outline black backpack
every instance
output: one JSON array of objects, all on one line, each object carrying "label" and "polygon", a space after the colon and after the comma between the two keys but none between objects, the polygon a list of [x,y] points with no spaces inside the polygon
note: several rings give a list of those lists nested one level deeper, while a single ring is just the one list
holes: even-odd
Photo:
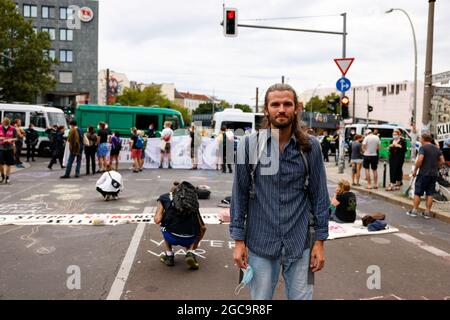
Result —
[{"label": "black backpack", "polygon": [[178,185],[175,191],[171,194],[172,202],[177,214],[182,216],[195,215],[198,213],[199,209],[198,195],[197,194],[196,189],[193,185],[185,181]]}]

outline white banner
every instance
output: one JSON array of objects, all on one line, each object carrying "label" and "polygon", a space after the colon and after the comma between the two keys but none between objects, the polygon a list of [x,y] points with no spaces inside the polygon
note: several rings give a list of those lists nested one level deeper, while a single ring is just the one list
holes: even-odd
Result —
[{"label": "white banner", "polygon": [[[191,169],[193,165],[191,157],[191,141],[190,136],[174,136],[171,141],[171,157],[172,167],[175,169]],[[202,143],[197,152],[198,169],[215,170],[217,162],[218,162],[217,153],[218,148],[215,139],[206,137],[202,137]],[[147,144],[145,152],[144,169],[155,169],[159,168],[161,161],[161,153],[162,141],[158,138],[149,138]],[[121,138],[122,142],[122,148],[119,157],[119,163],[133,163],[131,156],[131,151],[129,146],[130,138]],[[69,147],[67,142],[65,150],[63,162],[66,166],[69,156]],[[168,159],[167,155],[164,159],[163,167],[168,168]],[[82,165],[85,165],[85,154],[83,151],[82,160]],[[111,147],[110,144],[107,145],[110,152]],[[107,159],[109,162],[109,152],[108,153]],[[97,156],[95,161],[98,161]]]},{"label": "white banner", "polygon": [[437,124],[436,128],[437,134],[437,140],[439,141],[443,141],[449,138],[450,138],[450,122],[446,123],[441,123]]}]

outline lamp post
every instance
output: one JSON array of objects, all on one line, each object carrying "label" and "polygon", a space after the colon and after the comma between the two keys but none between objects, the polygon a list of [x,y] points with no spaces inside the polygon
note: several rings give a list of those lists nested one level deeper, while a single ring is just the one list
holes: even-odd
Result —
[{"label": "lamp post", "polygon": [[[411,19],[410,18],[408,14],[405,10],[398,8],[391,8],[390,10],[386,11],[386,13],[390,13],[394,11],[395,10],[403,12],[405,14],[409,21],[411,26],[413,36],[414,48],[415,57],[414,70],[414,90],[413,105],[413,109],[411,121],[411,124],[414,128],[416,124],[417,110],[417,63],[418,65],[417,58],[417,43],[415,34],[415,30]],[[415,142],[416,144],[415,133],[413,136],[413,141],[411,141],[411,159],[415,159]]]},{"label": "lamp post", "polygon": [[317,88],[321,86],[321,84],[320,85],[319,83],[313,91],[312,96],[310,102],[311,100],[311,106],[310,121],[310,126],[309,126],[312,130],[312,125],[313,109],[313,103],[312,99],[314,98],[315,93],[317,89]]}]

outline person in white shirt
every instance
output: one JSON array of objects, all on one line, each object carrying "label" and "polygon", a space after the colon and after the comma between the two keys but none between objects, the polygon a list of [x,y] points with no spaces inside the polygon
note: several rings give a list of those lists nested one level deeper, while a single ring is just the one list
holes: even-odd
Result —
[{"label": "person in white shirt", "polygon": [[160,167],[158,168],[162,169],[163,167],[164,159],[167,154],[168,156],[168,161],[169,163],[168,168],[171,169],[171,139],[174,133],[172,129],[171,128],[172,123],[170,121],[166,121],[164,124],[164,128],[161,133],[161,160]]},{"label": "person in white shirt", "polygon": [[106,164],[106,171],[99,179],[96,184],[96,189],[103,197],[105,201],[109,201],[110,199],[117,200],[119,194],[124,188],[122,175],[118,172],[113,170],[111,164]]},{"label": "person in white shirt", "polygon": [[379,158],[378,152],[381,146],[381,142],[379,137],[373,133],[369,128],[366,132],[366,136],[363,141],[362,145],[363,155],[364,156],[363,165],[366,173],[367,185],[367,189],[372,189],[370,173],[371,168],[373,172],[374,184],[373,188],[378,190],[378,174],[377,170],[378,166]]}]

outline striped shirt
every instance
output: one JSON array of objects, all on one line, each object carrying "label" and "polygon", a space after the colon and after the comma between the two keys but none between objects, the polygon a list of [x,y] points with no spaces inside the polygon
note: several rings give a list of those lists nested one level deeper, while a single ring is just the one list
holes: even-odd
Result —
[{"label": "striped shirt", "polygon": [[[328,236],[328,210],[330,203],[327,185],[326,174],[322,158],[322,154],[319,142],[310,135],[311,152],[304,153],[309,163],[310,178],[309,185],[309,198],[304,188],[306,168],[301,155],[297,147],[295,136],[291,137],[285,148],[283,153],[279,152],[279,167],[275,174],[261,175],[262,160],[258,165],[255,175],[255,187],[256,197],[252,200],[248,194],[251,187],[250,175],[253,166],[248,164],[248,157],[246,161],[239,161],[243,154],[248,155],[249,150],[255,150],[256,134],[249,137],[249,143],[239,143],[238,158],[234,179],[230,214],[231,212],[230,230],[231,238],[235,240],[245,240],[247,246],[251,251],[260,256],[273,259],[281,256],[282,249],[284,248],[288,259],[294,261],[301,258],[304,250],[309,247],[309,217],[311,210],[315,219],[315,233],[314,240],[326,240]],[[270,153],[274,147],[279,148],[276,139],[267,136],[267,145],[263,152]]]}]

